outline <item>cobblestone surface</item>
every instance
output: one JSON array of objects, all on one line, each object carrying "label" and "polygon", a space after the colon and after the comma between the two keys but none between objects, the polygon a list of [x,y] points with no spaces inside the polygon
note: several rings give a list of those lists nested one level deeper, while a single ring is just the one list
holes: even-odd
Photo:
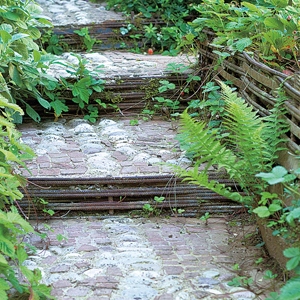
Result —
[{"label": "cobblestone surface", "polygon": [[[234,260],[231,254],[225,251],[229,236],[225,222],[222,218],[211,218],[207,227],[197,219],[173,218],[169,220],[159,219],[132,219],[125,217],[116,217],[100,221],[95,218],[68,220],[53,220],[47,222],[54,232],[48,231],[50,241],[41,242],[35,238],[32,242],[38,249],[37,253],[31,255],[26,263],[30,269],[39,268],[42,272],[44,284],[53,286],[52,294],[61,300],[70,299],[96,299],[129,300],[134,299],[151,300],[238,299],[249,300],[254,298],[254,294],[237,288],[230,287],[225,283],[233,278],[234,274],[228,271],[233,265]],[[60,242],[56,239],[56,234],[62,234],[68,239]],[[239,292],[227,296],[223,293],[235,291]],[[260,255],[257,249],[251,255]]]},{"label": "cobblestone surface", "polygon": [[[167,65],[171,63],[181,67],[192,65],[196,62],[196,57],[189,55],[178,55],[174,57],[158,55],[151,55],[141,54],[119,51],[104,51],[100,52],[94,52],[85,54],[81,53],[82,58],[86,58],[89,62],[86,66],[86,68],[91,71],[102,65],[101,72],[97,73],[97,77],[104,78],[138,77],[156,77],[166,75],[171,73],[173,69],[168,69]],[[47,74],[54,76],[55,78],[66,77],[70,77],[70,73],[66,72],[72,68],[70,67],[65,67],[60,64],[54,64],[50,64],[50,68],[47,70]],[[70,53],[65,53],[58,57],[65,63],[78,66],[78,58]],[[182,73],[187,74],[194,72],[191,69],[187,69]]]},{"label": "cobblestone surface", "polygon": [[92,3],[88,1],[80,0],[35,0],[43,9],[43,14],[50,18],[54,26],[77,25],[82,25],[94,23],[98,24],[108,20],[112,21],[115,20],[123,20],[124,18],[123,14],[105,10],[106,3]]},{"label": "cobblestone surface", "polygon": [[130,125],[130,119],[123,118],[118,120],[103,119],[93,125],[82,119],[73,119],[68,121],[62,118],[59,122],[43,122],[39,124],[27,123],[20,125],[19,129],[22,133],[22,141],[33,148],[38,156],[31,161],[27,161],[27,168],[31,171],[32,175],[26,169],[21,169],[23,175],[45,177],[57,176],[64,177],[119,176],[148,175],[168,174],[172,172],[168,166],[160,164],[165,162],[180,165],[185,168],[189,167],[191,162],[180,149],[179,145],[174,138],[177,133],[178,124],[174,122],[164,121],[160,119],[145,121],[139,120],[139,124],[135,126]]}]

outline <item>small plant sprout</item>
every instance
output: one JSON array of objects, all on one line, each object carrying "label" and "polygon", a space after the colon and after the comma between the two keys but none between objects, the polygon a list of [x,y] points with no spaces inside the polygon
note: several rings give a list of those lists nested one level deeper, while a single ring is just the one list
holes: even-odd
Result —
[{"label": "small plant sprout", "polygon": [[239,264],[236,264],[231,268],[236,271],[240,271],[241,270],[239,266]]},{"label": "small plant sprout", "polygon": [[161,203],[165,200],[165,197],[161,197],[155,196],[154,199],[156,202]]},{"label": "small plant sprout", "polygon": [[136,119],[132,119],[134,120],[130,120],[129,124],[132,126],[138,125],[138,120]]},{"label": "small plant sprout", "polygon": [[146,213],[152,213],[154,209],[150,204],[144,204],[143,209]]},{"label": "small plant sprout", "polygon": [[210,216],[209,212],[206,212],[205,215],[202,216],[201,215],[200,220],[205,221],[205,225],[207,226],[208,224],[208,220]]},{"label": "small plant sprout", "polygon": [[256,264],[260,264],[263,260],[263,258],[261,257],[256,261],[255,262]]},{"label": "small plant sprout", "polygon": [[185,210],[183,209],[179,209],[173,208],[173,210],[176,214],[180,214],[184,212]]}]

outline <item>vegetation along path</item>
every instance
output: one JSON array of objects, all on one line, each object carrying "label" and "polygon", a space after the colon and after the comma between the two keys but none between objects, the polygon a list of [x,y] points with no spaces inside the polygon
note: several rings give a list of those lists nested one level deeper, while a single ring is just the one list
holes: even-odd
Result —
[{"label": "vegetation along path", "polygon": [[[15,13],[14,0],[0,0],[1,5],[11,7],[10,13],[1,8],[0,17],[4,20],[0,31],[1,77],[0,105],[6,109],[0,119],[0,125],[7,129],[1,133],[3,147],[0,151],[1,197],[6,212],[1,211],[0,268],[10,284],[0,277],[0,299],[18,299],[19,294],[25,293],[25,299],[92,300],[165,300],[228,299],[237,300],[266,299],[265,286],[275,294],[279,289],[271,271],[267,271],[262,258],[268,258],[253,221],[246,212],[252,206],[239,200],[252,198],[242,188],[240,182],[229,179],[225,172],[216,172],[217,164],[204,159],[217,149],[226,160],[236,162],[237,170],[244,168],[237,157],[228,150],[224,151],[211,133],[218,128],[224,115],[224,103],[214,82],[205,82],[212,67],[203,67],[205,63],[194,55],[181,52],[175,45],[175,33],[168,22],[167,27],[159,32],[155,26],[165,24],[167,18],[152,14],[158,7],[136,13],[121,13],[107,7],[105,2],[81,0],[36,0],[37,6],[20,1],[19,5],[26,16],[21,20]],[[195,135],[181,134],[178,117],[188,106],[199,119],[212,120],[207,127],[197,128]],[[201,187],[181,181],[174,173],[174,167],[191,180],[203,170],[208,173],[207,177],[201,175],[193,182],[206,182]],[[258,127],[263,131],[257,118],[250,108],[237,100],[242,113],[249,112],[249,129]],[[212,148],[200,155],[192,145],[208,133],[204,144]],[[177,43],[184,47],[193,43],[187,29]],[[179,4],[173,9],[183,17],[192,18]],[[222,132],[222,138],[228,136],[231,129],[238,135],[238,131],[230,126]],[[204,92],[208,96],[207,107],[199,100]],[[182,114],[191,129],[195,126],[186,114]],[[183,32],[187,25],[173,20]],[[247,150],[251,154],[252,148],[256,149],[256,139]],[[262,156],[271,157],[262,145]],[[251,186],[258,186],[252,179],[254,171],[249,180]],[[16,134],[11,122],[18,123]],[[194,95],[199,96],[198,100],[190,101]],[[221,168],[227,164],[220,159]],[[30,222],[30,226],[20,215]]]}]

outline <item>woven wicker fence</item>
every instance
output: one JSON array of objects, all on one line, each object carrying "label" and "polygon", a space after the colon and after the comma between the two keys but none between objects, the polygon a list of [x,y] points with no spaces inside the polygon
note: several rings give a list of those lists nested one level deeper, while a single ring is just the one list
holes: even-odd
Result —
[{"label": "woven wicker fence", "polygon": [[[295,154],[298,150],[300,153],[300,72],[295,74],[291,77],[279,71],[275,70],[260,62],[258,53],[254,53],[254,58],[253,60],[245,51],[243,54],[239,54],[226,58],[223,63],[223,67],[218,67],[213,74],[213,79],[226,80],[231,81],[236,87],[241,96],[258,111],[261,116],[266,116],[271,114],[271,110],[276,102],[276,89],[282,84],[285,92],[288,97],[284,104],[287,112],[285,118],[290,127],[290,131],[286,134],[288,151],[284,151],[280,154],[279,163],[289,170],[298,168],[299,164]],[[210,66],[215,64],[219,57],[211,51],[218,50],[210,45],[207,39],[206,41],[199,43],[199,62],[203,66]],[[210,32],[205,32],[209,37],[215,34]]]}]

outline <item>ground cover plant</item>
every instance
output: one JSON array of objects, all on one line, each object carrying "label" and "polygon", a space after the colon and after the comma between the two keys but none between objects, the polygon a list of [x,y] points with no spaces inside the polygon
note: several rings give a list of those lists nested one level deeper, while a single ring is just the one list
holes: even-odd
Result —
[{"label": "ground cover plant", "polygon": [[[118,0],[109,0],[107,8],[109,9],[113,8],[118,11],[124,12],[129,16],[134,12],[136,15],[133,20],[129,20],[129,25],[125,28],[121,28],[121,34],[131,33],[130,38],[134,39],[144,37],[144,46],[145,46],[150,44],[151,50],[153,49],[159,51],[165,55],[176,55],[181,51],[176,47],[181,44],[182,44],[183,40],[186,40],[189,33],[193,32],[193,37],[198,35],[195,31],[192,26],[187,23],[185,19],[194,13],[194,5],[203,2],[199,0],[194,1],[178,0],[175,1],[165,0],[156,1],[150,0],[141,1],[131,0],[122,1]],[[161,19],[165,22],[165,25],[157,25],[155,21],[143,26],[136,20],[141,18],[146,19],[156,18]],[[142,29],[143,33],[136,36],[135,31]],[[140,52],[138,47],[134,50]]]},{"label": "ground cover plant", "polygon": [[216,35],[211,44],[218,48],[214,52],[224,58],[232,55],[236,52],[251,51],[259,51],[261,59],[267,64],[273,67],[277,67],[283,70],[288,66],[292,70],[299,69],[298,58],[300,25],[298,21],[300,12],[299,3],[295,1],[279,0],[262,1],[258,0],[253,2],[227,3],[223,0],[219,1],[215,0],[204,0],[203,3],[194,8],[201,15],[189,24],[193,26],[198,33],[204,29],[213,31]]}]

